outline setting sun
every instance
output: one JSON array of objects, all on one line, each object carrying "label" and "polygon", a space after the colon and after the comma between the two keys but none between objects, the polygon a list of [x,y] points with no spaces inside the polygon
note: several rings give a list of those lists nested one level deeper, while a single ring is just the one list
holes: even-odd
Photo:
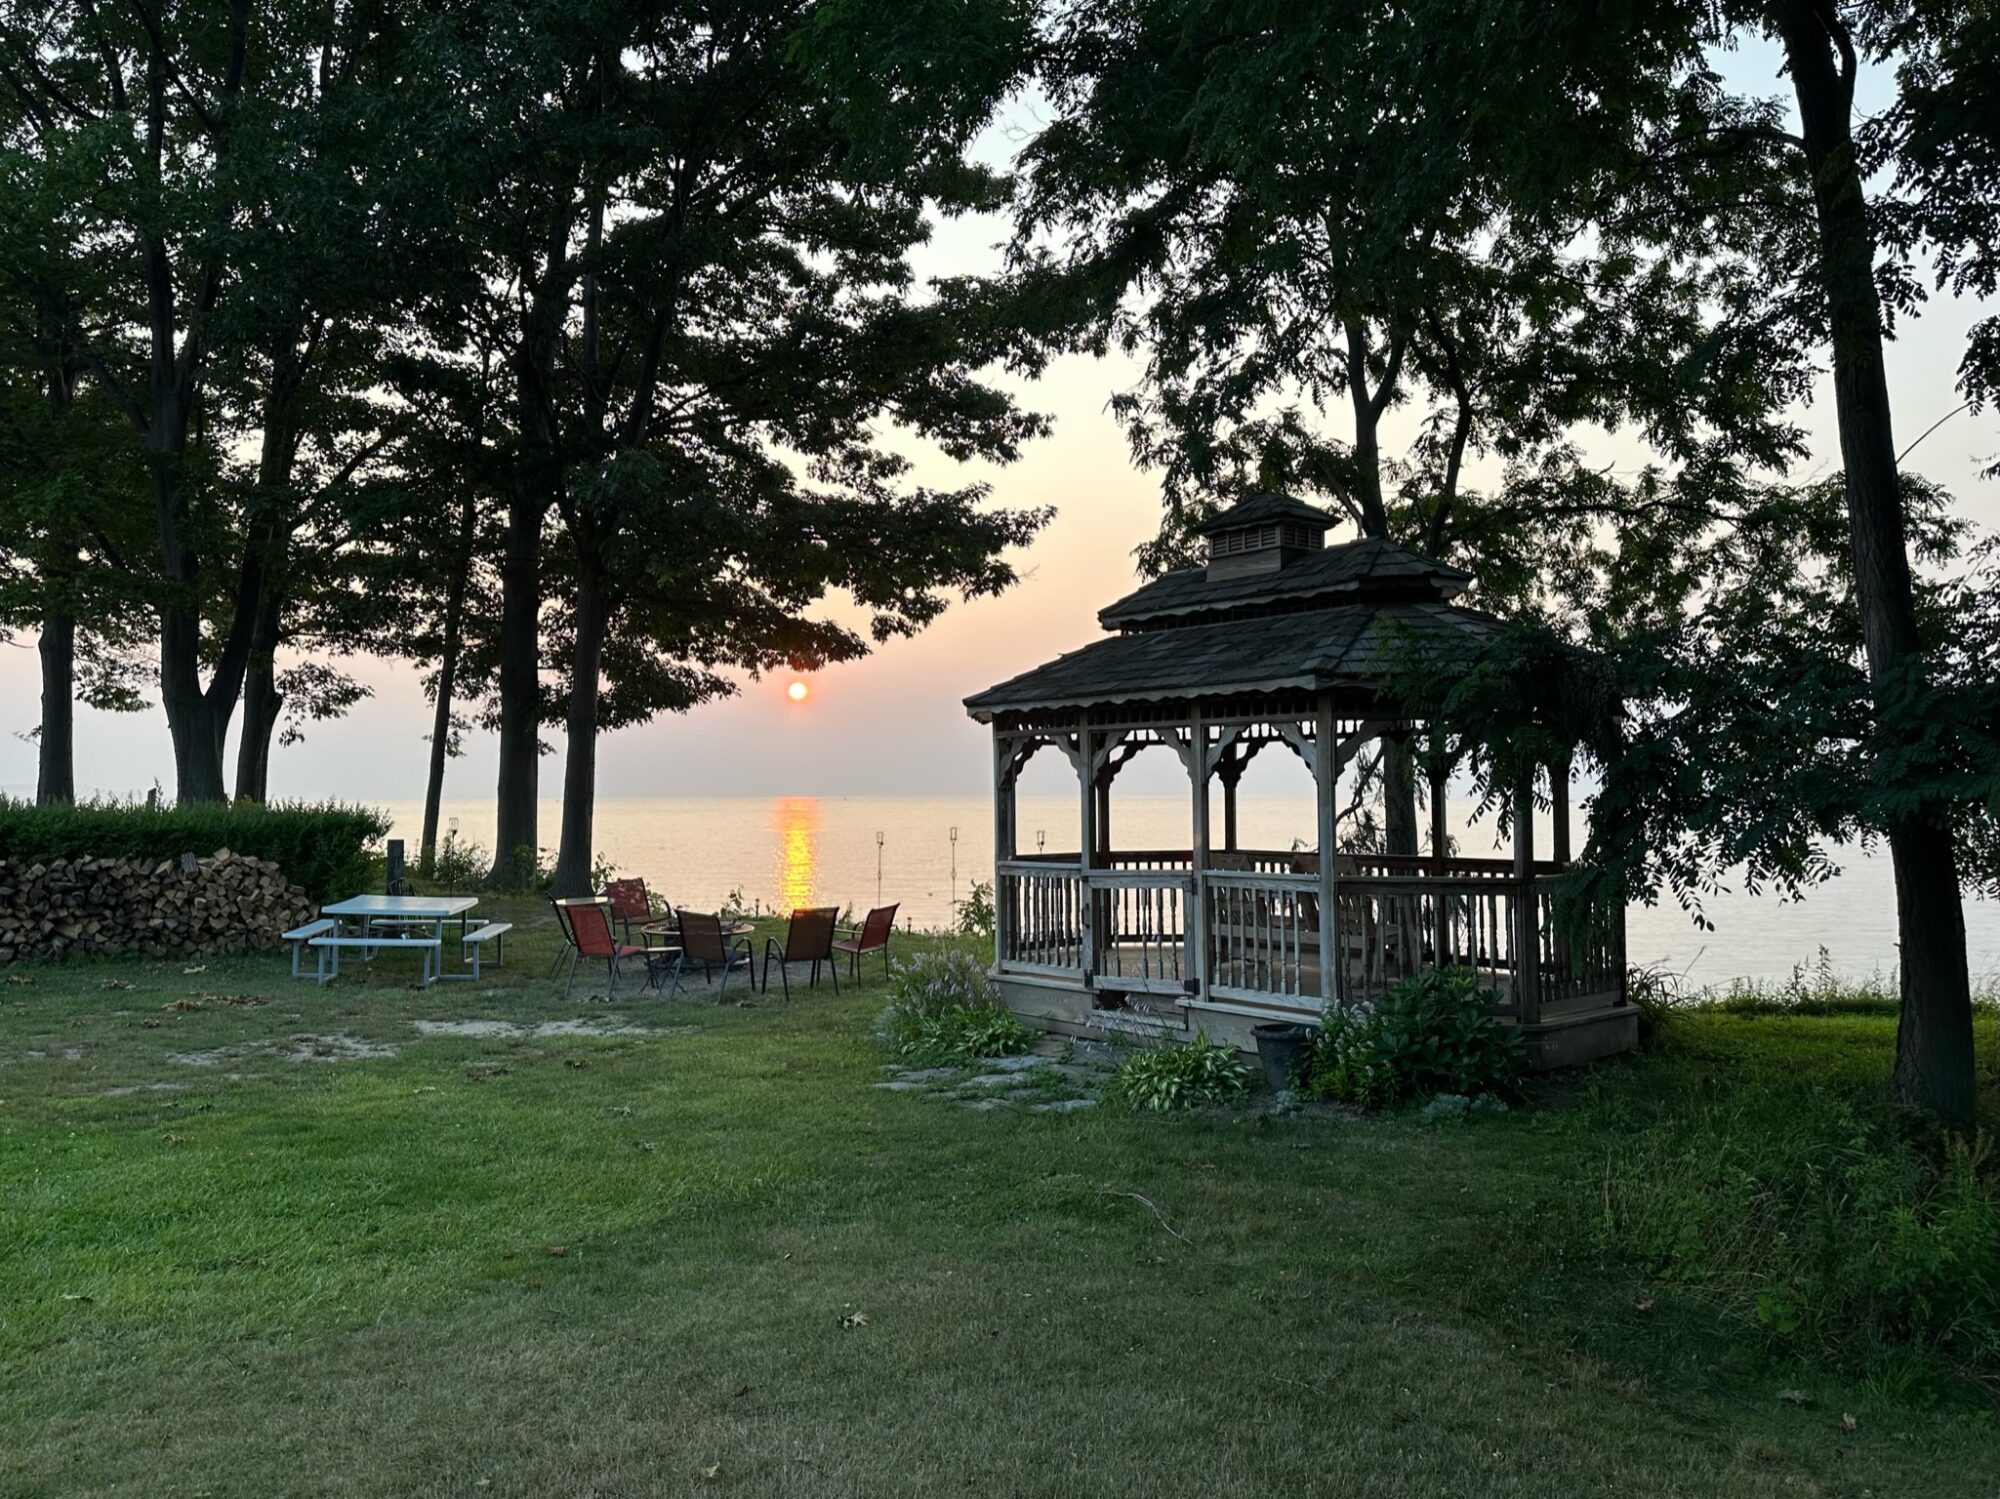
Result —
[{"label": "setting sun", "polygon": [[790,700],[796,703],[804,701],[810,692],[806,683],[800,680],[793,680],[786,690]]}]

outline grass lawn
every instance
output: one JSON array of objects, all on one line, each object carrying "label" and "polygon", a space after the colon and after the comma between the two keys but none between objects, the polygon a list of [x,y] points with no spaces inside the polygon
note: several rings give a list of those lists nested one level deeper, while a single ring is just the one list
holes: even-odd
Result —
[{"label": "grass lawn", "polygon": [[[290,980],[279,957],[14,968],[0,985],[0,1495],[1550,1495],[1991,1495],[1997,1476],[1992,1412],[1949,1386],[1855,1383],[1774,1361],[1752,1331],[1577,1248],[1604,1150],[1562,1103],[1465,1125],[972,1109],[887,1089],[870,1029],[883,982],[728,1007],[641,995],[565,1001],[546,979],[555,933],[524,902],[525,933],[492,983],[413,989],[404,957],[324,990]],[[1600,1069],[1599,1087],[1658,1093],[1744,1065],[1814,1065],[1857,1077],[1887,1072],[1889,1021],[1714,1016],[1677,1055]],[[506,1034],[422,1033],[414,1021],[509,1021]],[[535,1032],[583,1016],[601,1033]]]}]

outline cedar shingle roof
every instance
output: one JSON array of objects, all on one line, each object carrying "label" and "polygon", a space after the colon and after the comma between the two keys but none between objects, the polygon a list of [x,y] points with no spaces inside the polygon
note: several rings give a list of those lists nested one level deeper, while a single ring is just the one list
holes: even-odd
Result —
[{"label": "cedar shingle roof", "polygon": [[1132,633],[1104,638],[964,700],[969,714],[983,721],[1001,712],[1067,708],[1122,701],[1203,696],[1377,683],[1391,671],[1401,651],[1415,645],[1473,643],[1504,627],[1495,617],[1432,598],[1354,605]]},{"label": "cedar shingle roof", "polygon": [[1375,596],[1390,598],[1429,597],[1442,600],[1456,596],[1472,582],[1472,575],[1393,542],[1366,537],[1309,553],[1276,570],[1213,579],[1200,567],[1165,574],[1100,611],[1099,622],[1107,628],[1119,628],[1178,615],[1195,615],[1282,601],[1292,603],[1324,595],[1328,605]]}]

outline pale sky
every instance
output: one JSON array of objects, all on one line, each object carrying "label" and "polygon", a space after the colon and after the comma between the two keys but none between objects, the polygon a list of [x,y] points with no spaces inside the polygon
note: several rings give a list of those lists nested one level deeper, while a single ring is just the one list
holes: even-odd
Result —
[{"label": "pale sky", "polygon": [[[1113,393],[1133,386],[1137,368],[1125,360],[1060,360],[1039,381],[1014,385],[1024,405],[1055,416],[1055,431],[1010,467],[961,466],[913,447],[920,482],[956,486],[975,476],[991,482],[997,504],[1055,506],[1057,517],[1020,559],[1022,583],[1002,597],[957,605],[924,634],[815,676],[805,706],[788,703],[784,676],[752,683],[736,698],[600,739],[599,795],[979,793],[990,785],[985,732],[963,715],[962,697],[1097,637],[1095,611],[1135,586],[1131,550],[1155,530],[1161,510],[1157,478],[1132,467],[1123,435],[1105,408]],[[303,744],[273,750],[272,796],[407,801],[422,797],[430,711],[409,663],[357,661],[348,665],[374,692],[342,721],[312,726]],[[1902,448],[1961,402],[1953,383],[1967,328],[1984,308],[1942,298],[1904,328],[1888,354],[1897,439]],[[136,794],[174,781],[165,721],[156,708],[135,716],[78,711],[76,777],[79,793]],[[1992,410],[1954,416],[1920,446],[1908,464],[1955,492],[1964,513],[1987,530],[2000,528],[2000,485],[1976,477],[2000,452],[2000,422]],[[33,793],[39,680],[32,632],[0,649],[0,790],[19,796]],[[1005,226],[988,220],[943,225],[920,268],[936,274],[990,269]],[[447,797],[491,795],[496,767],[493,736],[475,733],[448,772]],[[1803,413],[1819,470],[1839,463],[1830,393]],[[1180,790],[1180,769],[1167,757],[1144,756],[1119,783],[1135,792]],[[1637,441],[1614,433],[1591,445],[1600,459],[1630,470],[1647,461]],[[1775,91],[1768,51],[1729,58],[1726,71]],[[1032,120],[1025,104],[989,136],[999,156]],[[560,793],[561,735],[550,731],[556,752],[543,760],[542,793]],[[1388,437],[1399,446],[1419,418],[1408,411]],[[1468,475],[1473,487],[1492,478],[1489,468]]]}]

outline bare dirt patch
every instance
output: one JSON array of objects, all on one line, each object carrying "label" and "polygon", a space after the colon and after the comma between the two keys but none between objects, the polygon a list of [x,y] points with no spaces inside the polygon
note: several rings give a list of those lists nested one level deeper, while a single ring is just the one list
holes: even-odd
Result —
[{"label": "bare dirt patch", "polygon": [[295,1063],[359,1061],[388,1059],[400,1054],[395,1046],[342,1033],[323,1035],[301,1033],[284,1042],[261,1041],[209,1050],[169,1053],[168,1062],[184,1066],[215,1066],[227,1060],[242,1060],[268,1056]]},{"label": "bare dirt patch", "polygon": [[657,1028],[617,1023],[604,1019],[583,1017],[525,1025],[494,1019],[414,1020],[410,1024],[423,1035],[494,1039],[529,1037],[585,1036],[590,1037],[663,1034]]}]

